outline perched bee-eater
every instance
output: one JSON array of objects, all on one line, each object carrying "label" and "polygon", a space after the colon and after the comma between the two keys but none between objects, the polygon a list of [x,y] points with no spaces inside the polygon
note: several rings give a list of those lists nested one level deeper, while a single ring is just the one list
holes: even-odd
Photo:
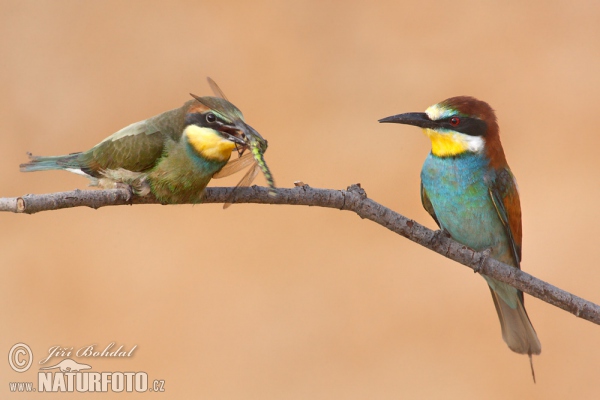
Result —
[{"label": "perched bee-eater", "polygon": [[[441,229],[451,235],[453,239],[477,251],[490,250],[492,258],[520,269],[522,234],[520,201],[516,181],[507,163],[499,136],[499,129],[493,109],[486,103],[471,97],[462,96],[450,98],[430,107],[423,113],[405,113],[382,119],[378,122],[407,124],[421,127],[431,141],[432,149],[425,161],[421,173],[421,199],[424,207]],[[493,300],[500,322],[503,339],[514,352],[531,355],[541,353],[541,345],[525,309],[522,292],[502,282],[484,276],[490,288]]]},{"label": "perched bee-eater", "polygon": [[[199,97],[192,95],[194,99],[187,102],[181,107],[130,125],[118,131],[87,151],[60,156],[30,156],[30,162],[20,166],[21,171],[65,170],[85,176],[91,180],[91,185],[107,188],[129,185],[137,195],[146,195],[151,192],[160,202],[169,203],[201,202],[203,192],[212,177],[223,177],[251,164],[253,155],[258,158],[266,149],[266,141],[251,127],[245,123],[241,111],[223,97]],[[234,149],[241,153],[248,148],[252,150],[242,157],[231,161],[229,166],[225,169]],[[211,86],[217,87],[210,79]]]}]

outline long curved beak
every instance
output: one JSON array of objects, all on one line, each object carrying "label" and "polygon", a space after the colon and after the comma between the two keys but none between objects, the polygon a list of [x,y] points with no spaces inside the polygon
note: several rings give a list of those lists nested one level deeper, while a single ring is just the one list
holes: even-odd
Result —
[{"label": "long curved beak", "polygon": [[429,128],[433,129],[437,127],[436,121],[432,121],[425,113],[411,112],[413,113],[405,113],[392,116],[384,118],[379,120],[380,123],[395,123],[411,125],[423,128]]},{"label": "long curved beak", "polygon": [[223,137],[241,146],[245,146],[247,144],[245,138],[247,134],[247,129],[243,126],[236,122],[235,125],[221,125],[219,130]]},{"label": "long curved beak", "polygon": [[226,131],[221,131],[221,135],[228,140],[234,143],[241,145],[241,146],[246,145],[246,142],[242,139]]}]

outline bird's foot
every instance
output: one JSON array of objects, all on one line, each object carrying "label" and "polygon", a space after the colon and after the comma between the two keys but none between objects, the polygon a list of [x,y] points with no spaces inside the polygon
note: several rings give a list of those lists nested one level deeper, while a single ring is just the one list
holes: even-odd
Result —
[{"label": "bird's foot", "polygon": [[129,205],[133,205],[133,199],[135,192],[135,190],[133,186],[125,183],[118,182],[114,183],[114,189],[120,189],[125,190],[127,191],[127,195],[126,200]]},{"label": "bird's foot", "polygon": [[149,194],[151,190],[149,183],[147,181],[147,175],[143,173],[129,171],[121,168],[111,170],[105,170],[101,172],[104,178],[100,178],[98,186],[105,188],[116,188],[129,190],[131,194],[130,199],[134,195],[141,196],[145,196]]},{"label": "bird's foot", "polygon": [[482,255],[479,262],[476,267],[473,268],[475,274],[476,273],[480,273],[484,264],[485,264],[486,260],[491,256],[492,252],[493,252],[491,247],[489,247],[482,250],[479,252],[483,254]]},{"label": "bird's foot", "polygon": [[132,189],[133,193],[139,196],[144,196],[148,195],[151,191],[150,185],[147,181],[145,176],[138,179],[137,179],[130,183],[130,188]]}]

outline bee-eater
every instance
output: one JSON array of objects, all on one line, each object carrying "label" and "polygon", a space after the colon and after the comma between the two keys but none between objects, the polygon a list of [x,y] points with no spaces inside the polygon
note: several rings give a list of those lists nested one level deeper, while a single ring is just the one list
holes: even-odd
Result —
[{"label": "bee-eater", "polygon": [[[181,107],[130,125],[118,131],[87,151],[54,157],[30,156],[30,162],[19,166],[22,172],[49,170],[65,170],[85,176],[91,180],[91,185],[106,188],[118,187],[123,184],[130,185],[136,194],[145,195],[151,192],[162,203],[200,202],[203,191],[213,176],[223,177],[251,164],[251,157],[266,150],[266,141],[251,127],[245,123],[241,111],[225,99],[217,97],[199,97],[192,95],[194,99],[187,102]],[[223,168],[228,162],[234,149],[241,151],[256,146],[248,153],[227,168]]]},{"label": "bee-eater", "polygon": [[[450,98],[430,107],[423,113],[405,113],[382,119],[378,122],[407,124],[421,127],[432,143],[431,152],[425,160],[421,173],[421,200],[424,207],[442,230],[450,234],[453,239],[477,251],[490,250],[492,258],[520,269],[522,234],[520,201],[516,181],[507,163],[500,140],[498,123],[493,109],[486,103],[471,97],[461,96]],[[541,345],[525,309],[522,291],[483,275],[488,283],[500,322],[503,339],[512,351],[522,354],[541,354]]]}]

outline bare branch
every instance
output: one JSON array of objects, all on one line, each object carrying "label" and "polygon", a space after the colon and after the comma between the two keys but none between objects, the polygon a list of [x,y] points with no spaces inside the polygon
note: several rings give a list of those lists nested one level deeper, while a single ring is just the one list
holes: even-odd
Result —
[{"label": "bare branch", "polygon": [[[281,204],[325,207],[351,211],[419,244],[457,262],[469,267],[475,271],[506,283],[522,291],[589,321],[600,325],[600,306],[558,288],[515,268],[499,262],[489,257],[487,252],[477,252],[419,224],[366,197],[365,191],[357,185],[352,185],[346,190],[318,189],[306,185],[289,189],[276,189],[277,197],[271,197],[268,188],[256,186],[236,189],[235,203]],[[151,196],[142,197],[133,195],[126,189],[114,189],[112,190],[79,190],[39,195],[27,195],[15,198],[0,198],[0,211],[32,214],[37,212],[84,206],[96,209],[105,206],[136,204],[161,204]],[[203,203],[224,203],[229,201],[233,188],[206,188]]]}]

